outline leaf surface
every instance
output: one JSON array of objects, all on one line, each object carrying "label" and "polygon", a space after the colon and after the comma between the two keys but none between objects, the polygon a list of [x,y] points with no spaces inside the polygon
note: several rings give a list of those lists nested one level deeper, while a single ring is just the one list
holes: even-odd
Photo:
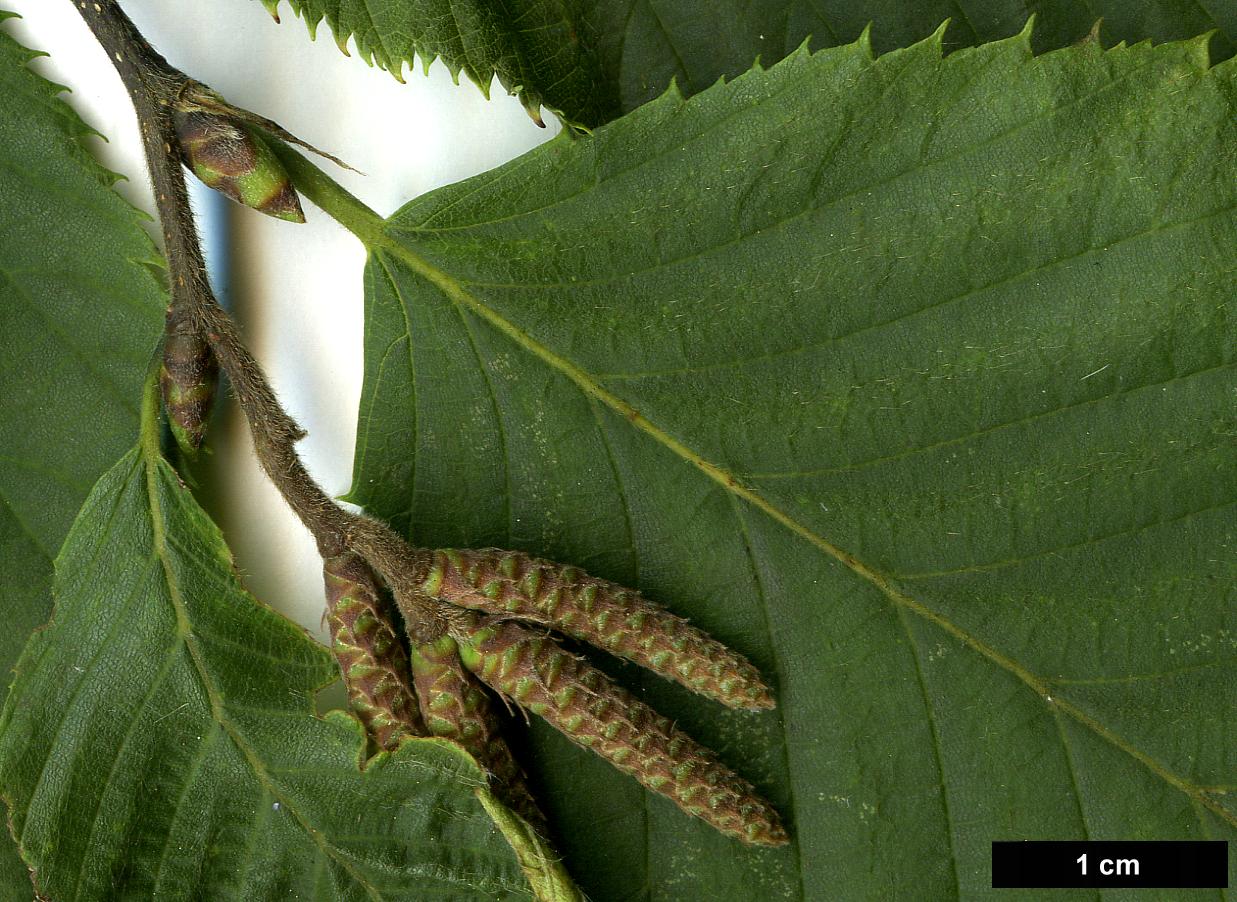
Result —
[{"label": "leaf surface", "polygon": [[1180,40],[1216,30],[1212,51],[1215,59],[1228,59],[1237,45],[1237,8],[1229,4],[1196,3],[1191,0],[1067,0],[959,2],[955,0],[818,0],[769,0],[759,3],[731,0],[703,4],[682,0],[587,0],[588,34],[596,35],[606,84],[617,88],[620,108],[625,112],[660,95],[672,78],[688,94],[707,88],[719,78],[737,76],[759,58],[770,66],[810,39],[812,49],[854,42],[870,24],[873,47],[878,53],[905,46],[931,35],[947,19],[946,47],[964,47],[1005,38],[1021,31],[1032,13],[1035,17],[1034,48],[1040,52],[1069,45],[1086,37],[1099,19],[1102,43]]},{"label": "leaf surface", "polygon": [[388,221],[351,222],[368,245],[365,378],[352,497],[424,545],[517,547],[637,587],[754,659],[774,683],[780,708],[766,716],[727,712],[626,665],[613,671],[766,791],[789,819],[795,843],[783,852],[751,851],[721,837],[559,737],[535,726],[528,738],[537,783],[576,879],[593,899],[977,898],[989,894],[989,842],[1011,838],[1237,838],[1235,539],[1232,299],[1235,295],[1234,63],[1209,68],[1203,41],[1102,51],[1090,45],[1033,57],[1029,34],[943,57],[938,39],[874,59],[864,43],[789,58],[685,100],[673,91],[582,141],[560,138],[495,171],[415,200]]},{"label": "leaf surface", "polygon": [[0,604],[9,626],[0,640],[0,663],[6,675],[31,629],[45,620],[50,610],[51,561],[94,481],[134,441],[140,382],[159,332],[165,293],[151,268],[163,265],[140,223],[141,215],[110,188],[117,176],[100,168],[83,145],[92,132],[58,96],[63,89],[39,77],[26,66],[37,54],[0,32],[0,168],[0,336],[0,497],[0,538],[9,567],[0,585]]},{"label": "leaf surface", "polygon": [[58,900],[151,899],[530,899],[519,864],[477,797],[483,774],[457,746],[435,740],[408,740],[393,754],[381,753],[360,772],[365,740],[356,719],[338,712],[322,720],[312,715],[314,692],[338,676],[332,656],[287,620],[254,601],[240,586],[221,536],[166,463],[141,449],[130,452],[102,477],[73,526],[56,565],[56,610],[52,623],[27,645],[0,728],[0,781],[9,803],[13,829],[44,893]]},{"label": "leaf surface", "polygon": [[[425,65],[440,57],[454,76],[462,71],[485,88],[493,75],[533,110],[542,100],[572,121],[595,127],[660,95],[673,80],[686,95],[707,88],[719,78],[739,75],[759,59],[770,66],[809,40],[813,49],[854,42],[870,23],[875,49],[881,53],[926,38],[948,19],[947,44],[952,47],[968,46],[1011,36],[1023,29],[1031,13],[1036,16],[1035,48],[1039,51],[1062,47],[1085,38],[1100,18],[1104,43],[1179,40],[1215,30],[1213,57],[1226,60],[1237,47],[1237,5],[1189,0],[1044,0],[990,0],[980,3],[951,0],[765,0],[759,3],[731,0],[703,4],[694,0],[518,0],[502,4],[473,0],[288,0],[290,7],[309,24],[311,36],[324,19],[343,48],[353,36],[361,57],[397,74],[419,56]],[[273,14],[281,0],[261,0]]]},{"label": "leaf surface", "polygon": [[[136,427],[138,388],[159,330],[165,293],[152,269],[163,265],[141,225],[141,215],[110,188],[117,176],[101,168],[85,146],[93,132],[59,96],[62,88],[39,77],[26,66],[36,55],[0,29],[0,262],[0,501],[0,556],[6,567],[0,582],[0,613],[5,627],[0,637],[0,701],[7,694],[11,668],[31,631],[46,620],[51,610],[52,559],[94,481],[131,444]],[[29,893],[29,882],[7,835],[0,837],[0,857],[14,893]],[[13,14],[0,10],[0,23]]]}]

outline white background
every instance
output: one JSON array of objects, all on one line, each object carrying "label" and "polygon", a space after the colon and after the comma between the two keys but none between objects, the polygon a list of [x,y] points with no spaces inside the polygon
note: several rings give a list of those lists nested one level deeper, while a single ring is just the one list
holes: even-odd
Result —
[{"label": "white background", "polygon": [[[339,156],[367,176],[322,164],[337,180],[380,214],[387,215],[416,195],[494,167],[554,135],[556,127],[540,130],[495,81],[490,102],[467,80],[456,86],[441,63],[434,63],[428,76],[404,70],[405,86],[377,68],[341,54],[324,22],[311,43],[304,24],[284,4],[278,26],[257,0],[122,0],[122,5],[150,41],[171,62],[238,105],[274,119],[300,137]],[[312,474],[332,496],[349,488],[362,369],[362,245],[306,201],[307,225],[285,224],[229,202],[198,204],[205,215],[219,218],[224,238],[207,252],[230,259],[230,279],[224,288],[242,324],[249,346],[264,365],[286,407],[310,432],[299,448]],[[242,421],[231,404],[226,404],[210,438],[213,452],[202,474],[204,495],[227,536],[247,585],[261,598],[320,636],[323,599],[320,563],[310,539],[257,468]],[[106,166],[131,178],[117,187],[134,204],[154,214],[135,122],[119,78],[67,0],[0,0],[0,5],[24,17],[2,26],[27,46],[52,54],[33,65],[42,75],[73,89],[66,98],[86,121],[109,138],[96,147]]]}]

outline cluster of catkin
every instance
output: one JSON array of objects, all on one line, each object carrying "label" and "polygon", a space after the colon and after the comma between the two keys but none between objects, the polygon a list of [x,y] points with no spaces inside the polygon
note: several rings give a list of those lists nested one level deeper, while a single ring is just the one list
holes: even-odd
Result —
[{"label": "cluster of catkin", "polygon": [[741,656],[633,591],[586,575],[577,569],[502,550],[437,550],[419,592],[451,607],[446,635],[424,645],[412,640],[409,662],[382,612],[374,576],[360,559],[350,554],[325,562],[331,631],[353,705],[379,745],[392,749],[402,732],[420,732],[457,741],[488,769],[503,800],[537,827],[543,820],[498,729],[490,693],[542,718],[566,735],[722,832],[754,845],[781,845],[788,840],[775,812],[750,784],[721,764],[714,755],[596,668],[561,647],[550,633],[552,629],[623,657],[734,709],[769,709],[775,703],[755,668]]}]

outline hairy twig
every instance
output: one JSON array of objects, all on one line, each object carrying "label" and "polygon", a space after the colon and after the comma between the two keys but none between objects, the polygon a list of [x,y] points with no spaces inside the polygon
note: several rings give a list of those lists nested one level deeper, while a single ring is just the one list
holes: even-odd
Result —
[{"label": "hairy twig", "polygon": [[418,589],[430,564],[427,553],[413,548],[385,525],[345,510],[333,501],[309,475],[294,446],[306,434],[279,403],[262,369],[241,341],[233,320],[218,304],[210,286],[188,196],[173,117],[174,106],[183,91],[199,84],[171,65],[150,46],[114,0],[75,0],[78,10],[122,78],[137,115],[169,264],[172,300],[171,315],[190,321],[205,335],[247,420],[259,464],[312,536],[325,559],[353,550],[373,566],[403,604],[419,613],[415,627],[430,642],[446,631],[439,605],[421,594]]},{"label": "hairy twig", "polygon": [[[324,560],[334,647],[354,706],[378,744],[394,749],[403,734],[424,729],[412,700],[408,659],[383,611],[371,569],[387,584],[405,619],[426,727],[470,747],[507,792],[508,800],[536,819],[536,808],[489,712],[488,698],[464,668],[507,698],[547,718],[568,735],[723,832],[750,843],[774,846],[788,841],[774,810],[744,781],[663,718],[544,636],[512,622],[522,619],[558,629],[629,658],[735,708],[768,708],[774,702],[752,664],[694,628],[630,591],[567,568],[500,550],[438,552],[412,547],[385,524],[350,512],[336,504],[310,476],[295,448],[305,433],[277,400],[270,383],[211,291],[188,199],[175,116],[187,92],[230,113],[236,110],[153,51],[114,0],[73,0],[121,75],[137,113],[168,256],[172,296],[168,322],[206,341],[245,415],[259,464],[315,540]],[[466,607],[495,613],[483,619]]]}]

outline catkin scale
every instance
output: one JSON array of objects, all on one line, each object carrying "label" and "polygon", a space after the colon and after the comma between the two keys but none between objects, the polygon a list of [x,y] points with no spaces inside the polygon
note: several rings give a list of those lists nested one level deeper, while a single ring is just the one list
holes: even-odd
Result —
[{"label": "catkin scale", "polygon": [[721,832],[751,844],[777,846],[789,841],[776,813],[746,781],[723,766],[714,756],[669,721],[579,658],[562,649],[549,636],[535,632],[507,619],[474,617],[457,619],[452,628],[463,662],[479,679],[517,704],[543,718],[575,742],[599,754],[650,789],[668,797],[686,812],[702,819]]},{"label": "catkin scale", "polygon": [[437,550],[421,590],[427,594],[466,608],[541,623],[636,663],[730,707],[756,710],[774,707],[774,700],[756,668],[747,660],[687,622],[625,587],[588,576],[578,569],[545,561],[515,551],[487,550]]},{"label": "catkin scale", "polygon": [[527,821],[544,836],[547,832],[545,819],[528,788],[524,774],[501,735],[498,722],[489,697],[473,675],[464,668],[455,642],[448,636],[435,642],[411,647],[411,662],[418,703],[429,734],[453,740],[466,749],[495,779],[494,789],[504,803]]},{"label": "catkin scale", "polygon": [[301,223],[305,220],[298,196],[284,167],[256,129],[233,117],[200,109],[175,110],[174,121],[184,160],[202,182],[238,202],[280,219]]},{"label": "catkin scale", "polygon": [[327,618],[334,652],[339,664],[352,707],[378,747],[392,751],[404,735],[425,735],[427,731],[420,717],[414,692],[408,681],[409,667],[408,656],[384,609],[375,576],[369,566],[353,552],[344,553],[324,559],[323,572],[327,598]]}]

